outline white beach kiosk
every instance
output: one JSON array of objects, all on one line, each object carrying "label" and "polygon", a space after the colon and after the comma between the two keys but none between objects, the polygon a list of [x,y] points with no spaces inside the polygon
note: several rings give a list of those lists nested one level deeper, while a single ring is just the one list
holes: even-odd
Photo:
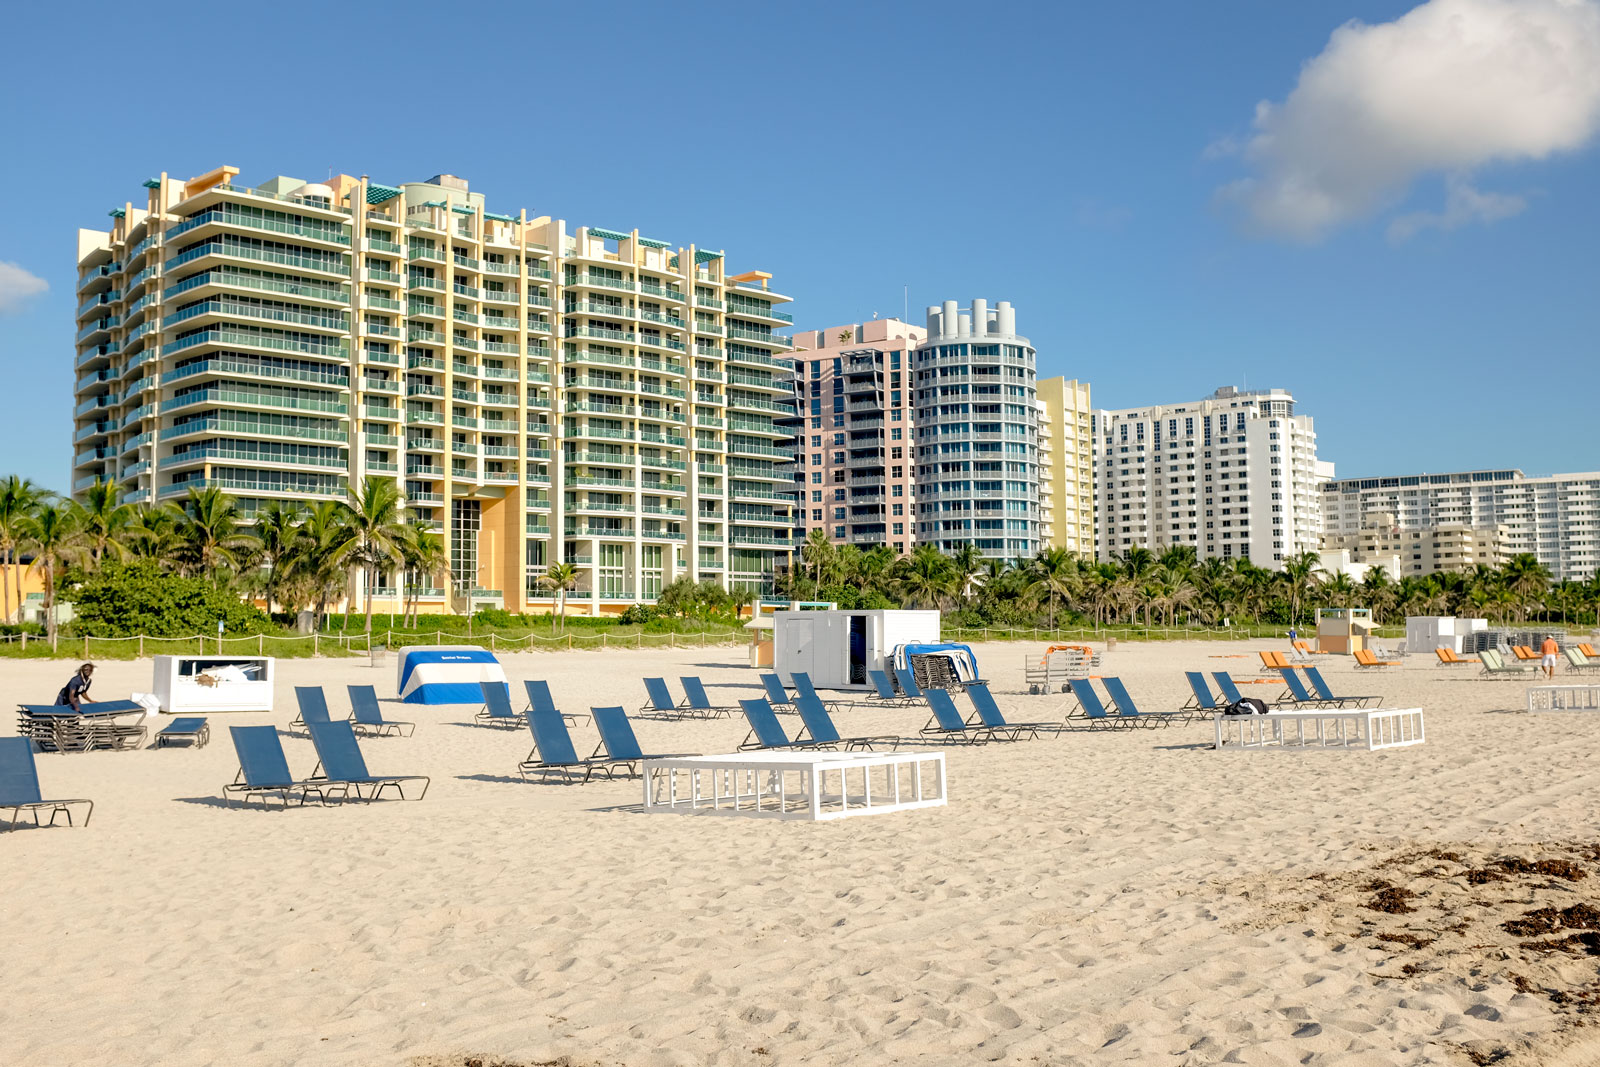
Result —
[{"label": "white beach kiosk", "polygon": [[423,646],[401,649],[398,656],[397,692],[403,702],[426,704],[459,704],[482,703],[480,682],[506,683],[505,673],[492,651],[476,646]]},{"label": "white beach kiosk", "polygon": [[787,686],[791,684],[795,670],[807,673],[816,687],[831,689],[872,689],[868,670],[891,672],[895,648],[905,644],[937,644],[940,640],[940,612],[933,610],[782,610],[774,612],[773,669]]}]

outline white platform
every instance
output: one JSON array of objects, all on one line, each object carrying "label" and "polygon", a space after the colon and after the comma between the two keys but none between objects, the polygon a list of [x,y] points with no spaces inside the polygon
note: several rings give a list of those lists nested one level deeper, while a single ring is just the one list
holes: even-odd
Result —
[{"label": "white platform", "polygon": [[1274,711],[1265,715],[1243,716],[1214,715],[1216,747],[1218,751],[1380,750],[1422,744],[1425,739],[1422,709],[1351,709],[1290,710]]},{"label": "white platform", "polygon": [[162,711],[176,715],[219,712],[272,712],[274,704],[275,659],[263,656],[203,655],[165,655],[154,657],[152,689]]},{"label": "white platform", "polygon": [[1557,712],[1600,711],[1600,685],[1548,685],[1529,687],[1527,691],[1527,711],[1532,712]]},{"label": "white platform", "polygon": [[714,814],[811,821],[836,819],[946,805],[947,799],[944,753],[929,752],[754,752],[652,759],[643,763],[644,810],[651,813]]}]

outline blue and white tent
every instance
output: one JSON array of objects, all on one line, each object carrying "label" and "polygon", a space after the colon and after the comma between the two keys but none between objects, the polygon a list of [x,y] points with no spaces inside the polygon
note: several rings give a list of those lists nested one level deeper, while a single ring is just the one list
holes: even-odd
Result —
[{"label": "blue and white tent", "polygon": [[465,704],[482,702],[480,682],[506,683],[506,675],[493,652],[476,646],[430,646],[405,648],[399,652],[397,690],[403,702],[427,704]]}]

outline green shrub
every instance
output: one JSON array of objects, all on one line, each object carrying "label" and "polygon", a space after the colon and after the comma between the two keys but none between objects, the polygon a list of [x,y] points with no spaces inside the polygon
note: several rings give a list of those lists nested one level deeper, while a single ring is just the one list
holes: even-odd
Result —
[{"label": "green shrub", "polygon": [[477,625],[508,628],[520,625],[521,621],[519,617],[503,609],[487,607],[478,610],[474,615],[474,621]]},{"label": "green shrub", "polygon": [[240,599],[239,595],[204,578],[186,578],[164,573],[156,563],[146,560],[127,564],[106,561],[97,572],[86,576],[73,590],[63,592],[63,598],[72,601],[76,615],[71,627],[75,634],[99,637],[216,635],[218,620],[223,622],[229,635],[254,634],[273,630],[266,613]]}]

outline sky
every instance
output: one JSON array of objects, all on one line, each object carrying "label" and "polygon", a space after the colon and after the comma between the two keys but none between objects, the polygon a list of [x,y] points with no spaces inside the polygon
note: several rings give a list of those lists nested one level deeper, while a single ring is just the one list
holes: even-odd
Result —
[{"label": "sky", "polygon": [[1138,3],[484,4],[449,7],[400,1],[379,7],[324,4],[297,24],[284,8],[214,4],[200,16],[130,17],[124,6],[26,4],[7,15],[11,40],[34,42],[0,67],[0,141],[11,161],[11,206],[0,215],[0,358],[13,392],[0,431],[1,467],[62,491],[69,486],[76,230],[108,227],[107,210],[145,198],[140,182],[163,171],[182,179],[232,164],[246,183],[344,172],[392,185],[447,172],[466,178],[496,212],[537,214],[727,252],[730,271],[769,270],[802,330],[903,314],[920,325],[929,303],[1010,300],[1039,355],[1039,373],[1089,380],[1096,408],[1196,400],[1222,385],[1289,388],[1340,476],[1517,467],[1531,474],[1600,469],[1600,135],[1600,0],[1149,0]]}]

